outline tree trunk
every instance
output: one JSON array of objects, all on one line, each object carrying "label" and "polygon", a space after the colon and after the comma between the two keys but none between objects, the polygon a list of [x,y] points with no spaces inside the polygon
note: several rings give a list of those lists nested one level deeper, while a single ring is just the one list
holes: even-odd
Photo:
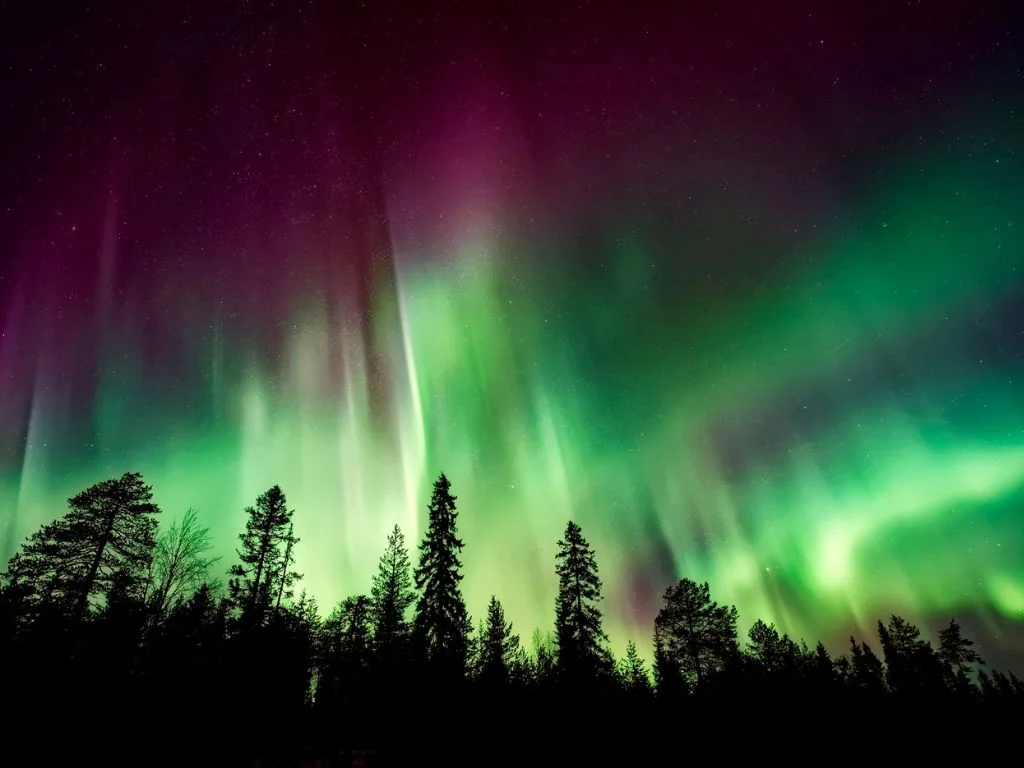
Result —
[{"label": "tree trunk", "polygon": [[291,556],[293,527],[290,524],[288,534],[288,539],[284,557],[283,567],[280,584],[276,601],[276,609],[280,610],[280,605],[288,575],[289,563]]},{"label": "tree trunk", "polygon": [[81,620],[87,607],[89,594],[96,579],[105,549],[110,540],[116,517],[116,512],[111,512],[108,517],[107,524],[97,546],[96,552],[78,598],[74,613],[75,618]]},{"label": "tree trunk", "polygon": [[265,559],[270,546],[270,536],[269,532],[265,532],[261,541],[260,555],[257,565],[257,570],[253,582],[250,598],[250,603],[249,608],[251,612],[255,609],[258,598],[263,572]]}]

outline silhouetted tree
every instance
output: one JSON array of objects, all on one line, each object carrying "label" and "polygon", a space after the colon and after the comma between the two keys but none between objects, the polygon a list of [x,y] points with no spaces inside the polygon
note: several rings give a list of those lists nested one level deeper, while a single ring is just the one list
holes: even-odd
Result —
[{"label": "silhouetted tree", "polygon": [[645,662],[639,655],[635,642],[629,641],[627,645],[626,654],[619,664],[619,674],[625,689],[628,693],[635,695],[646,695],[652,692],[651,680]]},{"label": "silhouetted tree", "polygon": [[518,635],[514,634],[511,623],[506,622],[504,611],[501,604],[496,597],[492,595],[488,608],[486,623],[479,635],[479,648],[478,677],[481,683],[488,687],[501,687],[509,684],[520,655],[520,644]]},{"label": "silhouetted tree", "polygon": [[971,665],[983,666],[985,662],[974,648],[974,641],[966,637],[954,618],[950,618],[948,627],[939,630],[939,657],[945,667],[950,687],[962,691],[969,689],[971,685],[970,679]]},{"label": "silhouetted tree", "polygon": [[12,584],[27,586],[26,596],[36,605],[44,601],[61,607],[74,617],[82,617],[92,601],[97,600],[101,606],[110,595],[116,580],[123,593],[141,597],[146,589],[148,572],[153,553],[159,508],[152,502],[152,490],[138,473],[126,473],[120,478],[99,482],[68,500],[69,511],[64,517],[44,526],[29,538],[20,551],[9,562],[6,577]]},{"label": "silhouetted tree", "polygon": [[816,645],[814,653],[810,661],[810,676],[819,694],[826,692],[835,693],[835,688],[838,676],[835,662],[822,642],[819,641]]},{"label": "silhouetted tree", "polygon": [[245,624],[259,625],[264,622],[272,601],[282,595],[291,596],[291,585],[302,576],[290,570],[292,546],[299,541],[294,537],[291,524],[293,511],[288,509],[285,495],[279,486],[275,485],[257,498],[255,506],[246,508],[247,519],[245,531],[239,535],[242,545],[237,552],[240,562],[230,568],[229,595],[233,606],[241,612]]},{"label": "silhouetted tree", "polygon": [[801,652],[799,647],[786,635],[780,635],[774,625],[769,625],[758,619],[748,632],[748,642],[747,647],[748,653],[762,665],[765,670],[771,673],[776,673],[784,671],[793,671],[798,662]]},{"label": "silhouetted tree", "polygon": [[556,572],[559,582],[556,607],[555,638],[558,670],[563,680],[573,685],[596,679],[612,671],[613,662],[606,646],[607,638],[602,627],[602,614],[597,606],[601,599],[602,582],[599,578],[594,551],[583,536],[580,526],[570,520],[558,545]]},{"label": "silhouetted tree", "polygon": [[275,609],[280,610],[282,599],[291,599],[294,593],[292,587],[295,581],[302,577],[291,569],[295,562],[294,545],[299,541],[294,535],[293,524],[289,523],[288,529],[284,543],[285,547],[277,583],[277,592],[275,604]]},{"label": "silhouetted tree", "polygon": [[887,626],[878,621],[878,632],[886,669],[886,681],[891,691],[904,695],[922,691],[941,692],[943,685],[943,673],[938,659],[930,643],[921,639],[919,629],[913,624],[898,616],[892,615]]},{"label": "silhouetted tree", "polygon": [[443,472],[434,484],[430,505],[427,530],[419,548],[419,563],[414,574],[416,587],[420,592],[413,624],[417,648],[434,669],[446,675],[464,676],[468,657],[471,626],[460,589],[462,563],[459,558],[464,542],[457,536],[455,496],[450,493],[451,484]]},{"label": "silhouetted tree", "polygon": [[870,696],[880,696],[885,690],[884,676],[884,668],[882,662],[866,642],[857,643],[851,635],[850,642],[850,663],[849,682],[856,689]]},{"label": "silhouetted tree", "polygon": [[540,686],[547,686],[555,679],[557,667],[555,642],[550,633],[543,632],[538,627],[533,633],[531,640],[534,658],[533,667],[533,682]]},{"label": "silhouetted tree", "polygon": [[[684,675],[678,658],[671,656],[666,648],[658,644],[656,639],[654,651],[653,673],[655,689],[660,698],[668,702],[674,701],[688,694],[690,690],[690,686]],[[657,639],[657,629],[655,635]]]},{"label": "silhouetted tree", "polygon": [[202,585],[206,583],[209,568],[221,558],[206,555],[213,549],[208,528],[200,527],[196,512],[190,508],[186,512],[180,524],[175,520],[169,529],[157,537],[151,567],[151,592],[149,598],[150,609],[158,621],[168,612],[189,598]]},{"label": "silhouetted tree", "polygon": [[410,563],[402,532],[397,523],[388,537],[386,547],[379,560],[377,573],[373,578],[371,597],[374,642],[377,656],[389,664],[405,652],[409,629],[407,617],[409,609],[415,601]]},{"label": "silhouetted tree", "polygon": [[371,605],[368,597],[360,595],[347,598],[337,606],[323,623],[320,632],[317,687],[315,696],[318,706],[337,716],[339,707],[344,707],[347,714],[352,706],[358,705],[368,689],[368,683],[372,660],[372,646]]},{"label": "silhouetted tree", "polygon": [[712,673],[722,670],[738,653],[736,624],[738,616],[734,606],[720,606],[711,600],[708,582],[698,584],[689,579],[682,579],[675,585],[668,588],[664,596],[664,605],[655,619],[655,647],[664,656],[663,667],[673,663],[686,680],[698,686]]}]

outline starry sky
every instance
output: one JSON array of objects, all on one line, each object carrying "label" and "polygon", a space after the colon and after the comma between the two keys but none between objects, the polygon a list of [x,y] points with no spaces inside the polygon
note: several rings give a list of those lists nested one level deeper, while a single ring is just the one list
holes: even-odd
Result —
[{"label": "starry sky", "polygon": [[194,506],[227,556],[255,495],[278,482],[294,507],[304,585],[326,605],[365,590],[389,529],[398,522],[413,542],[422,534],[432,479],[444,470],[458,495],[469,611],[479,617],[495,592],[523,635],[553,625],[555,543],[572,517],[595,547],[606,587],[603,608],[614,649],[634,638],[646,649],[663,588],[682,576],[710,582],[714,598],[738,605],[742,631],[758,617],[833,648],[895,611],[931,630],[957,615],[991,661],[1024,662],[1024,14],[1011,3],[623,3],[423,4],[185,2],[17,5],[0,22],[0,561],[87,484],[141,470],[169,520]]}]

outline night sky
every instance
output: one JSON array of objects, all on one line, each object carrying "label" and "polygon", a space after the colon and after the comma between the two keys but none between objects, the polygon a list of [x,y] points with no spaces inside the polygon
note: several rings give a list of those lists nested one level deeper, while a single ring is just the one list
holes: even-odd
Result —
[{"label": "night sky", "polygon": [[742,632],[759,616],[808,641],[834,644],[896,612],[931,630],[957,615],[991,661],[1024,659],[1024,129],[1024,14],[1009,2],[894,2],[844,3],[621,3],[617,12],[592,4],[451,4],[413,12],[387,3],[227,2],[16,4],[0,20],[0,562],[89,483],[141,470],[169,520],[195,507],[229,563],[247,503],[278,482],[294,508],[302,584],[325,605],[366,590],[387,533],[397,521],[412,542],[422,535],[432,479],[444,470],[458,495],[469,611],[478,618],[495,592],[522,635],[554,624],[554,545],[571,517],[595,546],[607,593],[603,606],[614,649],[635,638],[646,650],[662,590],[680,576],[710,581],[713,598],[738,605]]}]

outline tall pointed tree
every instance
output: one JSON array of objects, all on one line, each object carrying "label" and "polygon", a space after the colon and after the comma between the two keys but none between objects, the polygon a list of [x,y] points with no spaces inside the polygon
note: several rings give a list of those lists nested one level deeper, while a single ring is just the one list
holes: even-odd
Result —
[{"label": "tall pointed tree", "polygon": [[850,640],[850,675],[849,682],[855,689],[871,696],[880,696],[884,691],[884,668],[881,661],[867,642],[859,642],[851,635]]},{"label": "tall pointed tree", "polygon": [[571,520],[567,525],[564,536],[557,544],[556,564],[559,586],[556,602],[556,629],[557,665],[563,680],[572,684],[594,679],[612,670],[612,660],[606,646],[607,638],[602,627],[602,614],[597,606],[601,598],[602,583],[599,577],[594,551],[583,536],[579,525]]},{"label": "tall pointed tree", "polygon": [[377,572],[373,578],[371,593],[371,614],[374,632],[374,643],[377,656],[382,660],[391,661],[402,652],[408,637],[408,611],[415,601],[411,567],[403,533],[397,523],[388,537],[386,547],[379,560]]},{"label": "tall pointed tree", "polygon": [[105,603],[117,585],[118,594],[135,598],[143,598],[153,555],[159,509],[152,499],[152,490],[139,473],[126,473],[120,478],[99,482],[68,500],[69,510],[64,517],[44,526],[31,536],[9,563],[6,575],[11,583],[28,585],[34,602],[44,601],[59,605],[74,617],[81,617],[94,602]]},{"label": "tall pointed tree", "polygon": [[247,519],[245,531],[238,535],[242,545],[237,552],[240,562],[230,569],[229,593],[231,602],[247,621],[257,624],[263,624],[269,608],[283,595],[291,596],[291,585],[302,576],[291,570],[293,546],[300,540],[293,535],[292,522],[293,511],[288,509],[285,495],[279,486],[275,485],[257,498],[255,506],[246,508]]},{"label": "tall pointed tree", "polygon": [[623,686],[628,693],[637,696],[650,694],[652,690],[651,680],[645,662],[640,656],[634,641],[628,641],[626,655],[619,663],[619,673]]},{"label": "tall pointed tree", "polygon": [[460,588],[462,563],[459,558],[464,543],[457,535],[456,497],[452,495],[450,483],[443,472],[434,484],[429,510],[428,527],[419,548],[419,563],[414,574],[416,587],[420,592],[414,619],[414,632],[417,648],[433,666],[447,674],[464,675],[466,666],[471,627]]},{"label": "tall pointed tree", "polygon": [[480,634],[479,643],[479,666],[478,673],[480,682],[487,686],[498,687],[506,685],[510,682],[514,666],[518,661],[520,653],[520,641],[518,635],[514,634],[511,623],[507,622],[503,608],[496,596],[492,596],[489,604],[486,622]]}]

